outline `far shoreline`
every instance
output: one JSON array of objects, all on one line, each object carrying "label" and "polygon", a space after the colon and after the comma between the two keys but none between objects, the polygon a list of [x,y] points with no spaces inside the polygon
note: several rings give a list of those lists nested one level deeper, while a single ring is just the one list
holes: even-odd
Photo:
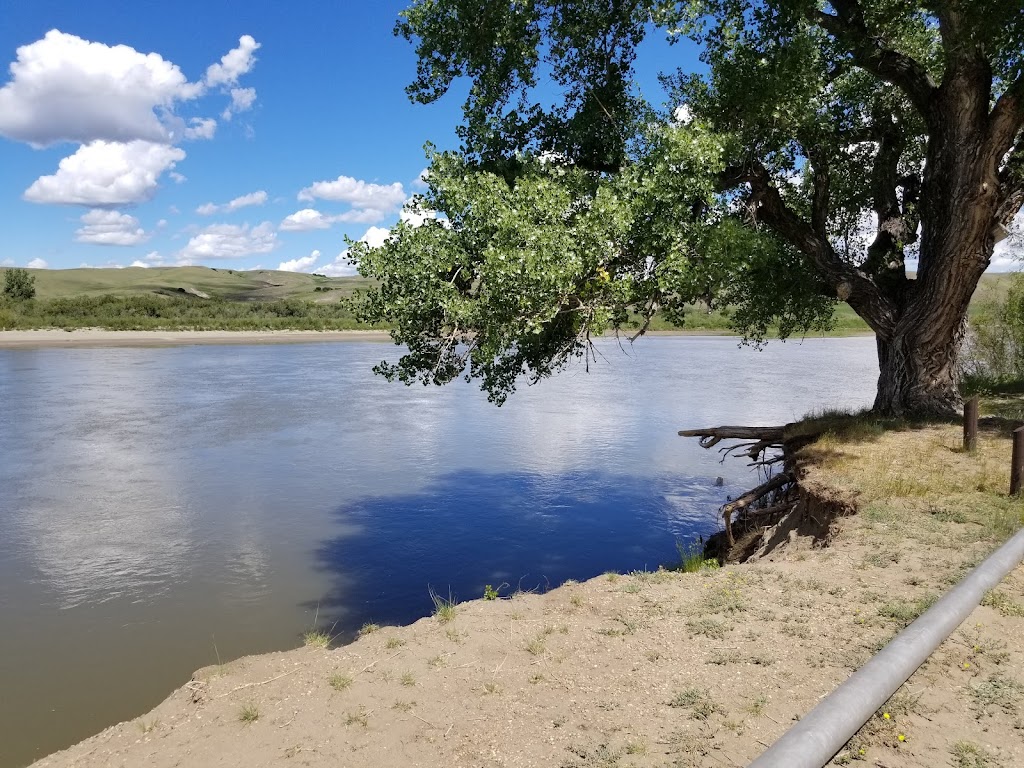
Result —
[{"label": "far shoreline", "polygon": [[114,330],[90,328],[66,331],[60,329],[0,331],[0,349],[67,347],[79,348],[100,347],[154,347],[200,345],[270,344],[333,342],[391,342],[388,331],[365,330],[323,331],[287,330],[246,331]]},{"label": "far shoreline", "polygon": [[[56,329],[18,330],[0,331],[0,349],[131,347],[161,347],[203,345],[239,345],[354,342],[391,343],[390,332],[381,330],[354,330],[332,331],[290,330],[231,331],[227,330],[207,331],[179,330],[110,330],[98,328],[68,330]],[[648,331],[644,336],[690,336],[739,338],[738,334],[716,329],[675,329]],[[835,333],[803,337],[791,337],[795,342],[807,338],[844,338],[873,335],[869,332]],[[608,333],[605,337],[614,338],[614,333]]]}]

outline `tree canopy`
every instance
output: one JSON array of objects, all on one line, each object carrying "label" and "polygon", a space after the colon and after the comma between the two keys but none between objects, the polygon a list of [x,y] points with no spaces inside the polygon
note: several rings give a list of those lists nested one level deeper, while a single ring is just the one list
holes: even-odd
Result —
[{"label": "tree canopy", "polygon": [[[758,340],[775,324],[781,335],[827,328],[835,301],[847,301],[877,334],[881,374],[876,409],[889,412],[947,412],[957,405],[955,361],[970,297],[990,259],[995,239],[1024,204],[1024,5],[1006,0],[582,0],[418,0],[401,16],[395,31],[415,44],[420,63],[408,95],[421,103],[440,99],[461,77],[470,80],[458,152],[430,152],[429,189],[415,205],[438,214],[418,227],[401,223],[383,248],[353,247],[361,273],[380,282],[361,303],[364,319],[391,322],[408,353],[379,371],[402,380],[444,383],[465,374],[501,403],[522,376],[535,381],[586,352],[592,335],[645,322],[657,310],[679,321],[693,302],[731,305],[735,327]],[[666,105],[647,104],[634,83],[638,44],[652,32],[697,41],[706,72],[665,72]],[[917,259],[916,280],[907,272],[910,259]]]}]

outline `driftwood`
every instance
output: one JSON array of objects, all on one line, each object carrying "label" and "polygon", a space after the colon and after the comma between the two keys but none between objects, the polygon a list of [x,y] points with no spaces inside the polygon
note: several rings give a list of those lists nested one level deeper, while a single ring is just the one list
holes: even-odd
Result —
[{"label": "driftwood", "polygon": [[771,515],[790,511],[796,506],[797,500],[793,499],[780,503],[769,506],[746,510],[746,517],[751,518],[767,517]]},{"label": "driftwood", "polygon": [[757,443],[765,443],[765,448],[774,445],[782,446],[785,428],[783,426],[763,427],[735,426],[722,426],[715,428],[684,430],[678,432],[679,436],[686,437],[699,437],[701,447],[710,448],[716,445],[723,439],[751,440]]},{"label": "driftwood", "polygon": [[727,542],[730,548],[735,544],[732,528],[732,516],[734,512],[745,510],[756,502],[793,481],[794,477],[785,471],[776,475],[764,483],[723,506],[721,511],[724,519]]},{"label": "driftwood", "polygon": [[[787,461],[786,426],[721,426],[712,428],[681,430],[678,434],[683,437],[698,437],[701,447],[708,449],[714,447],[724,440],[741,441],[718,449],[724,456],[744,455],[764,469],[774,464]],[[766,482],[723,505],[721,511],[724,520],[726,541],[730,549],[736,545],[733,530],[733,517],[744,520],[764,517],[792,509],[796,502],[786,496],[795,478],[789,471],[783,471],[769,478]]]},{"label": "driftwood", "polygon": [[723,514],[728,514],[748,507],[754,502],[793,480],[793,477],[788,473],[784,472],[776,475],[766,482],[740,496],[736,499],[729,502],[722,507]]}]

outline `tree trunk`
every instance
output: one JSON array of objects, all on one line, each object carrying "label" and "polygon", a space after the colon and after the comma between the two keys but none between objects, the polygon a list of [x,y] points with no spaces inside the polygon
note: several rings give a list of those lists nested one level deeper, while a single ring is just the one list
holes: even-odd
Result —
[{"label": "tree trunk", "polygon": [[938,341],[925,345],[906,332],[889,341],[876,337],[880,372],[873,410],[880,415],[892,417],[918,416],[943,418],[955,415],[963,406],[957,379],[957,355],[963,335],[962,330],[944,344]]},{"label": "tree trunk", "polygon": [[998,158],[991,151],[988,122],[991,73],[984,63],[969,62],[951,75],[947,74],[934,103],[921,202],[921,236],[917,279],[908,282],[906,295],[891,297],[899,307],[894,327],[878,334],[879,381],[874,411],[889,416],[950,417],[961,411],[963,403],[959,390],[957,361],[966,328],[967,309],[978,282],[991,261],[994,245],[993,228],[999,200]]}]

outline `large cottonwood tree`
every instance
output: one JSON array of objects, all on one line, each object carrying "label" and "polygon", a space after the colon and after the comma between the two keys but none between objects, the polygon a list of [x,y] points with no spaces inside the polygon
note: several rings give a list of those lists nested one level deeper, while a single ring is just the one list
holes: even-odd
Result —
[{"label": "large cottonwood tree", "polygon": [[[730,304],[735,325],[757,339],[775,322],[784,333],[827,327],[834,302],[846,301],[876,333],[880,372],[875,410],[885,414],[947,414],[960,406],[955,367],[969,301],[993,254],[994,243],[1024,204],[1024,7],[1018,0],[415,0],[395,29],[416,45],[420,68],[408,92],[415,101],[431,102],[468,79],[460,153],[432,153],[428,190],[419,203],[442,214],[420,227],[402,224],[382,249],[354,248],[361,272],[380,281],[361,304],[364,318],[392,322],[409,353],[380,371],[403,380],[442,383],[462,375],[478,379],[499,403],[523,375],[538,379],[588,349],[589,336],[662,311],[675,318],[694,300]],[[634,64],[640,42],[650,33],[691,38],[701,44],[705,71],[665,73],[670,106],[660,112],[645,103],[634,82]],[[908,274],[907,260],[917,258],[916,277]]]}]

